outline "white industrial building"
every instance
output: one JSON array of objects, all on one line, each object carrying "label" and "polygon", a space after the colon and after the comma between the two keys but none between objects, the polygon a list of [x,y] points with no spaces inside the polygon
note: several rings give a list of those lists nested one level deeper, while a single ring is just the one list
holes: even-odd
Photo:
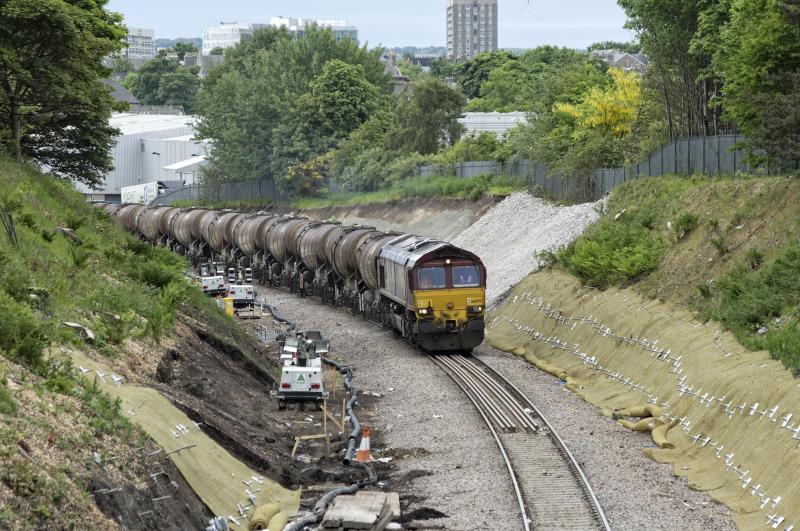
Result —
[{"label": "white industrial building", "polygon": [[494,134],[498,137],[503,138],[509,130],[520,125],[528,122],[528,114],[524,112],[511,112],[507,113],[493,112],[468,112],[463,114],[459,121],[465,128],[465,134],[476,136],[483,132],[489,132]]},{"label": "white industrial building", "polygon": [[199,169],[205,164],[208,151],[208,143],[204,141],[200,142],[194,140],[193,117],[182,115],[158,115],[121,113],[113,115],[109,124],[122,132],[112,150],[114,169],[106,175],[104,183],[99,190],[91,190],[85,185],[77,183],[76,188],[93,200],[119,201],[122,187],[158,181],[181,181],[187,184],[195,182]]}]

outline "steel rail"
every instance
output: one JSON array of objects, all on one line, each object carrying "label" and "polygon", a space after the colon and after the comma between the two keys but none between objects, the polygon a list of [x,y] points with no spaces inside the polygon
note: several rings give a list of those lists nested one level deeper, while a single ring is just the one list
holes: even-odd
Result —
[{"label": "steel rail", "polygon": [[465,368],[473,374],[490,389],[503,403],[512,415],[516,417],[519,422],[523,427],[527,427],[532,431],[536,431],[537,427],[535,423],[528,413],[514,398],[503,385],[493,378],[485,371],[480,370],[478,366],[469,362],[469,359],[462,356],[455,356],[454,359],[458,360]]},{"label": "steel rail", "polygon": [[489,430],[492,435],[504,461],[507,470],[510,476],[512,484],[523,520],[523,526],[525,531],[530,531],[530,525],[531,521],[528,516],[527,509],[523,494],[521,490],[517,476],[507,452],[500,437],[489,419],[462,382],[458,380],[452,372],[448,370],[448,366],[441,361],[442,356],[431,355],[432,361],[444,371],[462,391],[472,403],[484,421]]},{"label": "steel rail", "polygon": [[474,395],[484,406],[487,412],[495,421],[501,429],[510,430],[515,427],[512,421],[490,397],[483,391],[479,382],[478,382],[468,374],[464,372],[462,368],[447,357],[442,357],[438,359],[450,369],[450,371],[458,375],[468,386],[468,391]]},{"label": "steel rail", "polygon": [[470,359],[483,367],[495,377],[514,392],[520,400],[524,401],[528,406],[546,427],[551,438],[556,444],[559,450],[566,459],[573,470],[573,474],[578,478],[586,496],[597,518],[605,530],[610,531],[611,527],[603,510],[585,474],[566,444],[547,419],[541,412],[521,390],[495,369],[477,357],[473,356]]}]

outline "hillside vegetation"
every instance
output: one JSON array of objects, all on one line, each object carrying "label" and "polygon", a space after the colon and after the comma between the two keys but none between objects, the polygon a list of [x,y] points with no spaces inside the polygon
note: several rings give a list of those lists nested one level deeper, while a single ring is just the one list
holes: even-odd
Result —
[{"label": "hillside vegetation", "polygon": [[632,285],[648,296],[687,305],[697,311],[700,318],[716,320],[732,331],[743,345],[754,350],[765,349],[795,372],[800,372],[800,204],[800,181],[794,178],[767,178],[721,179],[671,177],[643,179],[624,184],[611,197],[606,214],[577,241],[551,258],[586,284],[600,288]]},{"label": "hillside vegetation", "polygon": [[[6,221],[13,220],[15,235],[0,224],[0,437],[0,528],[62,529],[114,526],[106,517],[114,518],[120,513],[104,505],[112,513],[103,516],[90,494],[108,483],[135,484],[141,481],[145,464],[138,462],[132,448],[149,445],[147,437],[120,414],[119,404],[97,389],[93,373],[82,378],[58,347],[68,346],[113,359],[124,357],[131,340],[145,347],[167,338],[180,311],[212,318],[224,324],[227,320],[199,290],[189,285],[183,277],[184,261],[166,250],[152,247],[123,232],[105,214],[89,205],[67,183],[0,159],[0,205]],[[83,332],[62,325],[68,321],[85,326],[96,335],[90,341]],[[118,456],[113,463],[104,463],[105,457]],[[59,228],[71,229],[69,238]]]}]

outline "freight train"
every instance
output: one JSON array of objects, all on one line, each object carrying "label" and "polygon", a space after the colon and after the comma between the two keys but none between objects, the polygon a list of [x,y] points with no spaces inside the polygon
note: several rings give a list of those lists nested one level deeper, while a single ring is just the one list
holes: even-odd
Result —
[{"label": "freight train", "polygon": [[224,262],[227,267],[250,268],[255,279],[263,285],[280,287],[342,307],[399,332],[403,338],[427,351],[470,350],[482,343],[484,336],[486,269],[478,256],[448,243],[408,234],[382,232],[366,226],[348,226],[330,221],[317,221],[302,217],[197,208],[178,208],[157,206],[100,204],[123,228],[156,245],[165,246],[189,258],[196,267],[209,262]]}]

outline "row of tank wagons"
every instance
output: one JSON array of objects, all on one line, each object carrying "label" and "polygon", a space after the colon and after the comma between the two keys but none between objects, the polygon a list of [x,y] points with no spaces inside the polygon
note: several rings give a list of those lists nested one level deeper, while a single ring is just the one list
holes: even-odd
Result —
[{"label": "row of tank wagons", "polygon": [[298,332],[288,336],[282,335],[278,336],[279,352],[279,361],[281,368],[281,376],[276,394],[279,402],[279,410],[285,409],[288,403],[297,403],[301,409],[306,403],[313,402],[318,409],[327,397],[324,386],[322,358],[329,353],[329,341],[324,339],[319,331],[308,331]]},{"label": "row of tank wagons", "polygon": [[196,260],[219,260],[231,267],[242,265],[250,266],[262,273],[262,281],[281,275],[294,278],[301,284],[332,285],[337,282],[337,288],[354,291],[378,290],[377,258],[383,248],[400,235],[393,233],[385,233],[365,226],[346,226],[333,222],[322,222],[291,216],[282,216],[260,212],[256,213],[134,205],[102,204],[102,208],[117,219],[122,227],[141,236],[155,244],[165,245]]}]

